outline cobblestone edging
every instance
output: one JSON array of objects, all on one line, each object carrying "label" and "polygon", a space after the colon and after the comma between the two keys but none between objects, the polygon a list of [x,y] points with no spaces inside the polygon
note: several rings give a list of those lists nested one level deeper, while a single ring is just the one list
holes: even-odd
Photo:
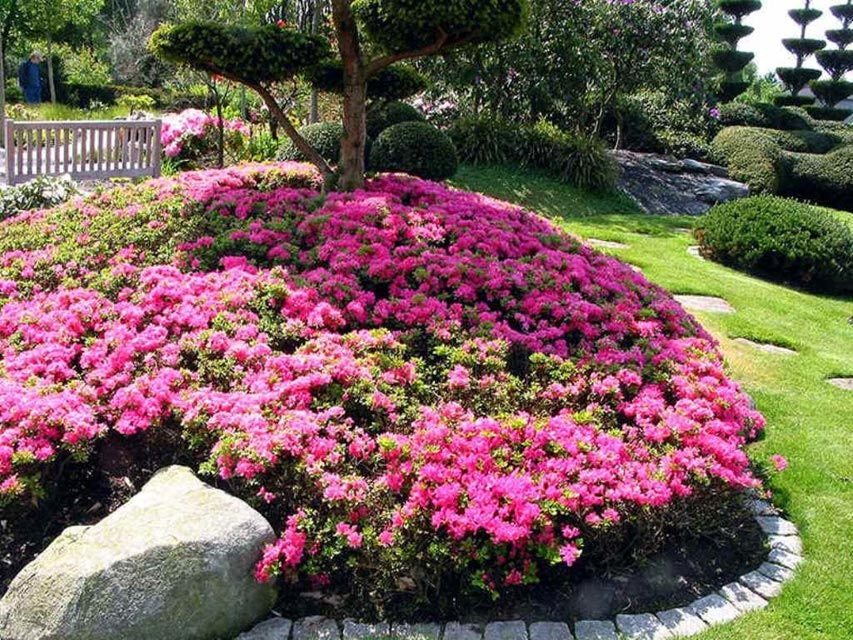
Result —
[{"label": "cobblestone edging", "polygon": [[713,626],[729,622],[748,612],[766,607],[770,599],[780,594],[784,583],[792,578],[795,570],[803,560],[802,543],[795,525],[779,516],[777,510],[768,502],[752,497],[747,500],[747,504],[767,538],[771,550],[766,561],[758,568],[687,606],[659,612],[616,616],[615,620],[585,620],[575,623],[573,629],[565,622],[536,622],[528,625],[522,621],[501,621],[480,625],[455,622],[420,624],[359,623],[347,618],[341,624],[332,619],[316,616],[301,619],[295,622],[281,618],[267,620],[239,636],[236,640],[362,640],[390,635],[403,640],[664,640],[695,635]]}]

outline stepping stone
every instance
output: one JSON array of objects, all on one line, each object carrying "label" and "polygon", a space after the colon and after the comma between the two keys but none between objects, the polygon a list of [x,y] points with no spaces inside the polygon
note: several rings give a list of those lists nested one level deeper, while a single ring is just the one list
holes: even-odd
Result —
[{"label": "stepping stone", "polygon": [[669,629],[657,618],[653,614],[645,613],[647,614],[629,615],[616,615],[616,624],[620,633],[628,640],[667,640],[673,637]]},{"label": "stepping stone", "polygon": [[676,637],[686,637],[699,634],[707,630],[708,626],[702,619],[683,608],[677,608],[657,613],[657,617],[666,628]]},{"label": "stepping stone", "polygon": [[618,242],[612,241],[603,240],[594,238],[590,238],[586,240],[586,243],[598,248],[619,249],[626,249],[630,248],[630,245]]},{"label": "stepping stone", "polygon": [[441,633],[441,625],[433,623],[406,624],[402,623],[400,624],[393,624],[391,632],[393,636],[402,640],[439,640]]},{"label": "stepping stone", "polygon": [[687,254],[698,259],[705,260],[705,258],[701,255],[700,251],[700,247],[698,245],[694,245],[687,248]]},{"label": "stepping stone", "polygon": [[739,344],[751,347],[769,353],[780,355],[797,355],[796,351],[776,345],[765,343],[760,343],[744,338],[737,338],[733,341]]},{"label": "stepping stone", "polygon": [[764,608],[769,604],[766,600],[742,584],[737,582],[733,582],[724,586],[719,590],[719,594],[741,611],[745,612],[757,610]]},{"label": "stepping stone", "polygon": [[345,619],[343,622],[343,640],[363,640],[366,638],[375,638],[379,636],[387,636],[390,631],[389,625],[386,621],[374,624],[361,623],[357,622],[352,619]]},{"label": "stepping stone", "polygon": [[716,297],[693,295],[675,295],[675,300],[687,310],[692,311],[701,311],[713,313],[734,313],[735,310],[728,302],[721,298]]},{"label": "stepping stone", "polygon": [[577,640],[619,640],[616,631],[615,625],[609,621],[602,621],[585,620],[575,623],[575,636]]},{"label": "stepping stone", "polygon": [[486,627],[484,635],[484,640],[527,640],[527,630],[524,621],[490,622]]},{"label": "stepping stone", "polygon": [[833,378],[827,380],[830,384],[839,388],[846,391],[853,391],[853,378]]},{"label": "stepping stone", "polygon": [[535,622],[530,625],[529,632],[530,640],[573,640],[573,637],[567,624],[562,622]]},{"label": "stepping stone", "polygon": [[712,594],[694,602],[685,608],[691,613],[698,616],[704,621],[712,626],[728,622],[740,616],[741,612],[732,604],[727,600],[721,596],[716,594]]}]

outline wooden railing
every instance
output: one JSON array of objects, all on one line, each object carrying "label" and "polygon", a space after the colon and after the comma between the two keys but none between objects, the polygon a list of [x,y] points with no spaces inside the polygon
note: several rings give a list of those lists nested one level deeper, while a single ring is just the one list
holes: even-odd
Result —
[{"label": "wooden railing", "polygon": [[5,122],[6,180],[9,185],[25,182],[41,175],[68,175],[77,180],[148,176],[158,177],[160,173],[161,149],[160,137],[161,121],[83,121]]}]

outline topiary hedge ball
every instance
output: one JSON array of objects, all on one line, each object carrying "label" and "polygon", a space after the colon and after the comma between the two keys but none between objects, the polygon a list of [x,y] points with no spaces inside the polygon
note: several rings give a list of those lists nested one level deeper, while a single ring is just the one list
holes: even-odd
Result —
[{"label": "topiary hedge ball", "polygon": [[704,256],[726,265],[779,281],[788,282],[813,290],[836,292],[853,291],[853,229],[824,209],[792,200],[766,195],[746,198],[715,206],[699,224],[695,232]]},{"label": "topiary hedge ball", "polygon": [[424,122],[426,119],[423,113],[416,108],[406,103],[397,101],[381,102],[372,104],[367,113],[367,132],[370,137],[375,138],[381,134],[381,132],[394,125],[406,122]]},{"label": "topiary hedge ball", "polygon": [[[336,165],[339,161],[344,129],[343,125],[339,123],[317,123],[302,127],[298,131],[313,148],[317,150],[326,161]],[[303,161],[307,160],[304,154],[297,149],[292,140],[287,138],[280,147],[276,158],[280,160]]]},{"label": "topiary hedge ball", "polygon": [[375,141],[369,156],[371,170],[389,172],[401,172],[432,180],[444,180],[453,176],[458,168],[458,159],[456,150],[451,140],[444,132],[424,122],[404,122],[390,127],[381,133]]}]

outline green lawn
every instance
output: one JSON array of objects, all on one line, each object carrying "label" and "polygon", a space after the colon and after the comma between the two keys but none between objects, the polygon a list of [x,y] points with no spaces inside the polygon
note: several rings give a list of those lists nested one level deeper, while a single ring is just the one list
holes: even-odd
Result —
[{"label": "green lawn", "polygon": [[[789,458],[790,468],[770,481],[775,500],[800,527],[805,546],[806,561],[795,578],[769,608],[699,636],[700,640],[739,639],[758,640],[853,639],[853,394],[828,385],[825,378],[853,374],[853,300],[812,295],[767,282],[686,254],[694,239],[684,228],[691,227],[696,218],[651,216],[636,212],[630,202],[615,196],[590,195],[537,174],[514,169],[462,167],[453,184],[521,204],[547,216],[567,230],[583,237],[619,241],[631,247],[607,252],[642,268],[648,278],[673,292],[722,296],[738,310],[732,315],[695,314],[706,328],[720,341],[732,374],[755,399],[768,421],[765,438],[750,448],[751,457],[759,464],[766,464],[772,454],[779,453]],[[800,353],[793,356],[771,355],[732,341],[739,336],[791,347]]]}]

